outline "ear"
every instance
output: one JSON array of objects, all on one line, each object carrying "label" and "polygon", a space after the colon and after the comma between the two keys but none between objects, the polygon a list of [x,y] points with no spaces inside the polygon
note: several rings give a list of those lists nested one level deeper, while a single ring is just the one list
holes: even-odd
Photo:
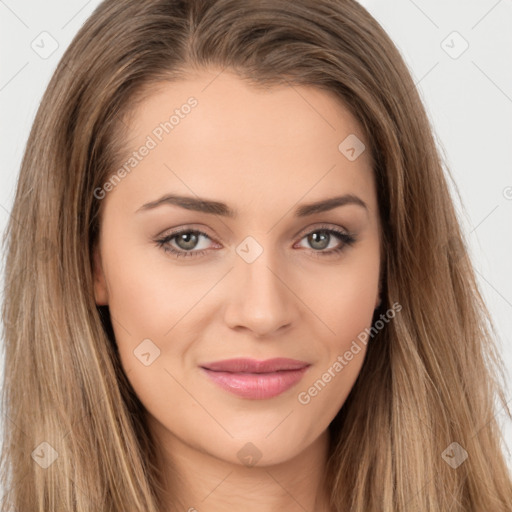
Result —
[{"label": "ear", "polygon": [[95,301],[98,306],[108,305],[108,290],[104,273],[102,265],[101,256],[99,248],[99,244],[96,244],[93,251],[93,271],[94,289]]}]

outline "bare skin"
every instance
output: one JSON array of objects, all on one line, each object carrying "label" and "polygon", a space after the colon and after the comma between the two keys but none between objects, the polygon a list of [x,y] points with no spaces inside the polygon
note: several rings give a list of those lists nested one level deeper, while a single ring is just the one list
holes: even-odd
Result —
[{"label": "bare skin", "polygon": [[[146,142],[149,134],[157,144],[104,198],[100,240],[95,256],[95,297],[97,304],[109,306],[122,364],[135,391],[146,408],[149,428],[161,447],[161,461],[168,490],[168,510],[211,512],[230,510],[258,511],[329,512],[324,471],[328,455],[328,425],[343,405],[359,373],[366,353],[364,345],[338,373],[331,368],[370,323],[379,301],[380,229],[376,190],[368,148],[352,161],[337,146],[353,133],[369,148],[359,124],[337,98],[319,89],[302,86],[272,88],[266,91],[254,89],[229,71],[210,70],[191,75],[190,79],[155,88],[129,120],[134,151]],[[200,364],[239,357],[263,360],[276,357],[294,358],[310,364],[300,382],[278,395],[264,399],[245,398],[223,389],[206,377]],[[140,208],[170,193],[223,202],[239,214],[234,218],[192,210],[168,203],[152,208]],[[355,195],[366,205],[351,203],[303,217],[295,216],[297,206],[347,194]],[[160,142],[153,131],[192,96],[198,102]],[[189,230],[189,238],[175,237],[166,243],[177,251],[202,255],[175,257],[155,241],[179,230]],[[337,229],[356,238],[352,244],[322,230]],[[321,378],[325,385],[317,393],[307,391]]]}]

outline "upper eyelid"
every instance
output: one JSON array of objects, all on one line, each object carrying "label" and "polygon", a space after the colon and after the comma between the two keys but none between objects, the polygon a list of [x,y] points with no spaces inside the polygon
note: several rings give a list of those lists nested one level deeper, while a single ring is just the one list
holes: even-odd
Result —
[{"label": "upper eyelid", "polygon": [[[307,227],[300,231],[294,238],[299,237],[301,239],[312,232],[323,230],[334,231],[335,236],[337,235],[336,231],[341,231],[348,236],[352,236],[355,234],[344,227],[336,225],[324,223],[319,224]],[[198,233],[201,236],[205,236],[216,243],[215,238],[206,233],[204,229],[200,228],[195,228],[191,226],[185,226],[185,227],[174,230],[167,234],[161,235],[157,240],[162,240],[167,239],[171,240],[175,237],[183,233],[190,232]]]}]

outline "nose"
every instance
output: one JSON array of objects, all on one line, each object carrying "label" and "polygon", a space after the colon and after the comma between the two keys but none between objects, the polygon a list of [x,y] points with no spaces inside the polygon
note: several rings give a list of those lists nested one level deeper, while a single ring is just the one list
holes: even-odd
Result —
[{"label": "nose", "polygon": [[230,328],[240,331],[246,330],[258,338],[272,336],[278,331],[280,332],[291,325],[299,316],[300,301],[293,291],[293,283],[287,282],[293,279],[290,272],[285,270],[271,255],[271,250],[264,250],[256,260],[250,263],[237,256],[235,262],[235,267],[231,273],[228,294],[227,305],[225,311],[225,322]]}]

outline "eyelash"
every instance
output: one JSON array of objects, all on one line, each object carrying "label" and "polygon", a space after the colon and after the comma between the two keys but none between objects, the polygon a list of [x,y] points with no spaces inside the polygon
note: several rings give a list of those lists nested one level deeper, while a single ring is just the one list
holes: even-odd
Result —
[{"label": "eyelash", "polygon": [[[169,243],[178,236],[187,233],[193,233],[211,239],[207,234],[199,230],[193,229],[183,229],[169,234],[159,239],[155,240],[155,242],[159,248],[177,258],[182,257],[196,257],[203,256],[208,250],[195,250],[187,251],[174,249]],[[322,250],[311,250],[315,257],[327,257],[337,255],[343,251],[347,246],[351,246],[357,241],[354,235],[347,233],[335,228],[324,226],[320,226],[306,233],[302,236],[300,240],[313,233],[320,232],[328,233],[329,235],[333,234],[343,242],[341,246],[328,251]]]}]

